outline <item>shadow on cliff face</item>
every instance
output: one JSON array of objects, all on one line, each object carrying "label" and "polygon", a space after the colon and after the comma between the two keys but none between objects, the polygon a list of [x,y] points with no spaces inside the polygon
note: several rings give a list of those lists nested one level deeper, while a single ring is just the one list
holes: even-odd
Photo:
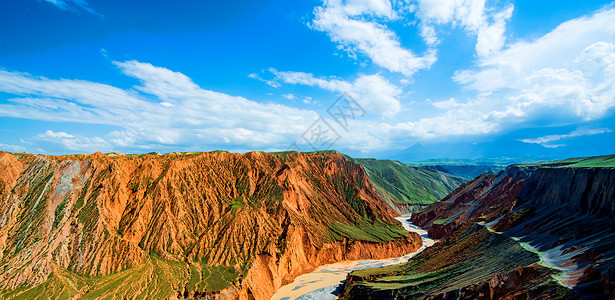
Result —
[{"label": "shadow on cliff face", "polygon": [[[512,166],[497,174],[486,174],[462,185],[449,196],[412,215],[412,223],[428,228],[429,236],[444,240],[413,259],[404,268],[375,270],[371,274],[356,272],[349,275],[344,294],[347,299],[363,297],[377,299],[383,297],[445,299],[452,297],[466,299],[474,298],[497,299],[501,297],[543,297],[567,299],[577,297],[592,299],[615,298],[615,169],[611,167],[582,166],[566,164]],[[477,226],[483,229],[485,235],[478,239],[471,233]],[[515,250],[516,255],[503,255],[502,244]],[[434,275],[437,270],[446,270],[444,274]],[[534,259],[523,260],[530,253]]]}]

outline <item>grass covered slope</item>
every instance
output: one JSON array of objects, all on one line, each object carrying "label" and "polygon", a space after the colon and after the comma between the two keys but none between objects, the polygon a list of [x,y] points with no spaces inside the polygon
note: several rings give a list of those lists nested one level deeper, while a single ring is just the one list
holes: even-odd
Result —
[{"label": "grass covered slope", "polygon": [[12,290],[3,291],[2,296],[6,299],[69,299],[75,297],[82,299],[127,299],[137,297],[145,299],[164,299],[177,295],[182,288],[188,291],[185,295],[197,295],[218,294],[223,290],[236,291],[235,283],[239,279],[238,276],[244,276],[246,272],[238,273],[233,267],[217,266],[210,266],[204,263],[188,263],[166,260],[152,254],[144,263],[137,267],[126,269],[119,272],[104,276],[88,276],[68,271],[56,265],[53,272],[46,281],[38,285],[24,285]]},{"label": "grass covered slope", "polygon": [[519,164],[518,167],[538,167],[561,168],[611,168],[615,167],[615,155],[604,155],[602,156],[585,157],[577,158],[573,158],[562,160],[555,161],[541,162],[526,164]]},{"label": "grass covered slope", "polygon": [[524,249],[513,239],[489,231],[480,225],[475,224],[458,229],[450,238],[427,249],[412,259],[408,263],[380,268],[354,271],[348,276],[341,299],[500,299],[508,297],[516,299],[538,299],[547,297],[551,299],[574,299],[574,292],[559,285],[551,276],[558,275],[557,271],[540,266],[536,264],[539,260],[538,255]]},{"label": "grass covered slope", "polygon": [[374,186],[383,194],[388,196],[397,204],[412,204],[425,205],[430,204],[444,197],[466,180],[462,178],[446,172],[445,170],[434,168],[411,166],[397,161],[369,159],[352,159],[356,162],[363,166]]}]

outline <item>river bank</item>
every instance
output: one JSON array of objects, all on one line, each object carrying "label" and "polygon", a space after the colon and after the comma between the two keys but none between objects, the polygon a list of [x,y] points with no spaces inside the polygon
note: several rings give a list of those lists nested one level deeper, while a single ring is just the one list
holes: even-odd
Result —
[{"label": "river bank", "polygon": [[348,273],[355,270],[388,266],[405,262],[425,249],[433,245],[436,241],[428,237],[427,232],[409,221],[411,213],[396,218],[407,231],[414,232],[420,235],[424,245],[416,251],[412,252],[400,257],[378,260],[369,260],[347,261],[321,266],[312,272],[299,276],[291,283],[280,288],[270,299],[275,300],[310,299],[335,299]]}]

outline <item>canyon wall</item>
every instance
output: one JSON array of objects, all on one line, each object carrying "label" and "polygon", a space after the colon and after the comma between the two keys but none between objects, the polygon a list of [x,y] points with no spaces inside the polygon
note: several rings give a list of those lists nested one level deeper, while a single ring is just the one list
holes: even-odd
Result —
[{"label": "canyon wall", "polygon": [[361,166],[351,162],[341,155],[325,154],[269,154],[254,152],[243,154],[211,153],[155,155],[125,155],[96,153],[92,155],[49,156],[0,152],[0,288],[4,298],[25,298],[42,293],[48,297],[126,297],[167,298],[206,295],[214,297],[267,299],[281,285],[321,264],[347,259],[379,258],[400,256],[421,246],[420,238],[405,231],[393,218],[395,213],[376,192]]},{"label": "canyon wall", "polygon": [[524,202],[533,202],[536,206],[555,205],[566,205],[572,209],[580,212],[600,216],[615,216],[615,169],[611,168],[538,168],[533,173],[531,177],[527,180],[526,187],[519,195],[520,200]]},{"label": "canyon wall", "polygon": [[[504,297],[545,297],[566,299],[579,297],[590,298],[615,298],[615,221],[613,217],[615,206],[615,168],[609,162],[613,160],[613,156],[566,160],[562,162],[513,165],[498,174],[484,174],[462,185],[443,199],[412,215],[411,222],[427,228],[429,236],[442,240],[434,246],[418,255],[406,265],[395,268],[351,273],[345,287],[345,298],[378,298],[381,294],[402,299],[407,298],[445,299],[452,297],[467,299],[477,296],[492,299]],[[470,236],[479,229],[484,232],[487,243],[480,245],[469,245]],[[502,256],[502,244],[514,245],[519,254],[507,258]],[[466,257],[467,262],[441,256],[443,252],[457,251],[450,255]],[[519,265],[517,256],[536,253],[534,258]],[[439,273],[450,268],[462,270],[470,264],[472,271]],[[491,265],[491,267],[480,270],[476,266]],[[415,286],[421,286],[423,290],[418,294]],[[435,278],[432,272],[438,272]]]}]

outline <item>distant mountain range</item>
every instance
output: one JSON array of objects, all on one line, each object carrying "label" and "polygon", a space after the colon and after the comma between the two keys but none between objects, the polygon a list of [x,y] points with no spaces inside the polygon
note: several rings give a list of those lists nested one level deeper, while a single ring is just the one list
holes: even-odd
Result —
[{"label": "distant mountain range", "polygon": [[382,153],[376,156],[377,158],[397,160],[402,162],[411,163],[433,159],[462,159],[500,162],[507,165],[514,163],[535,162],[562,159],[573,157],[583,157],[612,154],[615,141],[615,132],[610,131],[597,135],[577,136],[542,144],[520,141],[528,136],[523,135],[519,136],[507,135],[491,139],[476,139],[471,142],[463,140],[455,140],[424,142],[416,143],[403,150],[393,153]]}]

